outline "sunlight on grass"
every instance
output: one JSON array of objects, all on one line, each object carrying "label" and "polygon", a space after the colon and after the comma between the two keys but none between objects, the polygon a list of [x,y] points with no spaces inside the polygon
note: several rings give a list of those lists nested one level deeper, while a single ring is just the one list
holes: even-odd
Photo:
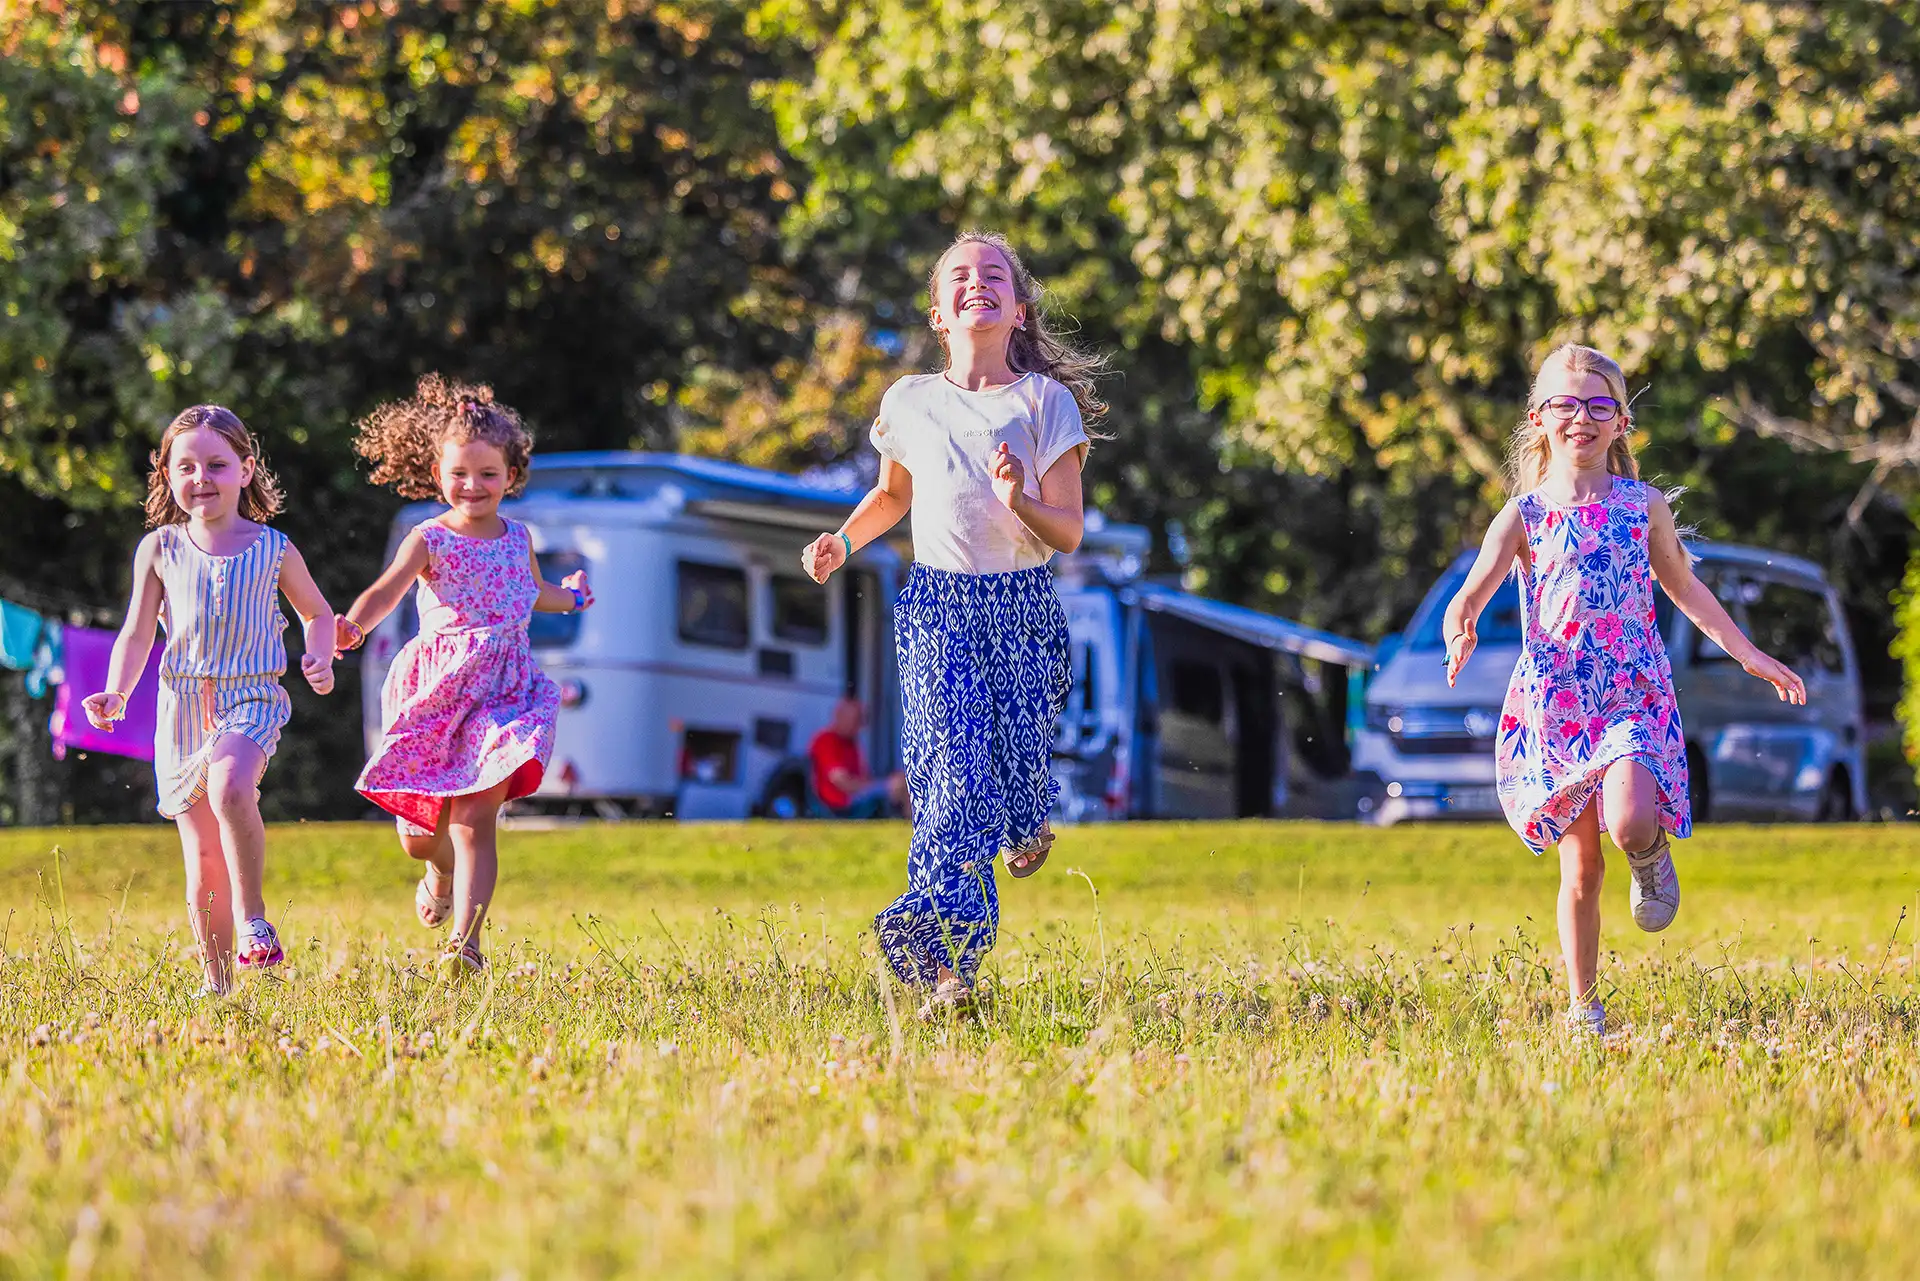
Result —
[{"label": "sunlight on grass", "polygon": [[429,969],[433,936],[411,923],[411,867],[379,826],[301,826],[272,832],[268,884],[290,963],[224,1002],[196,1002],[172,833],[159,827],[0,834],[0,899],[9,910],[1,969],[0,1275],[597,1275],[756,1276],[1909,1275],[1920,1262],[1913,908],[1920,881],[1920,836],[1903,829],[1712,829],[1680,851],[1687,907],[1666,937],[1631,933],[1616,879],[1604,979],[1618,1031],[1600,1046],[1568,1040],[1551,923],[1554,873],[1497,830],[1244,825],[1076,829],[1035,881],[1003,883],[1004,925],[979,1023],[920,1025],[911,996],[883,984],[865,920],[899,885],[902,829],[852,826],[594,827],[507,836],[488,978],[448,987]]}]

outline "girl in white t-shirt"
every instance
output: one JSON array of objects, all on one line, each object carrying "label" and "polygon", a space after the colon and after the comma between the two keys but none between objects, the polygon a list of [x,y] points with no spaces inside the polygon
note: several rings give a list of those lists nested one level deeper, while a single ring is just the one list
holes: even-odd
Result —
[{"label": "girl in white t-shirt", "polygon": [[995,940],[999,911],[992,864],[1002,852],[1015,878],[1038,871],[1053,841],[1047,818],[1056,794],[1048,762],[1069,684],[1067,624],[1047,565],[1054,552],[1077,549],[1084,527],[1081,471],[1090,442],[1082,420],[1106,412],[1091,382],[1103,363],[1049,334],[1036,304],[1039,289],[1003,237],[967,232],[939,257],[930,278],[930,322],[947,350],[947,370],[900,379],[885,394],[870,437],[882,458],[877,483],[838,532],[821,535],[801,556],[807,572],[822,584],[854,551],[886,533],[911,510],[915,563],[893,610],[905,716],[904,746],[914,818],[908,890],[875,918],[878,940],[902,982],[933,989],[923,1014],[970,1005],[978,965]]}]

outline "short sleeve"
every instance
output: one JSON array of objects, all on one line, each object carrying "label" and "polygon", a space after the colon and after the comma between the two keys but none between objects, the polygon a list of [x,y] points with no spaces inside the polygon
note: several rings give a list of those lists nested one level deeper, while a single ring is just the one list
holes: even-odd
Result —
[{"label": "short sleeve", "polygon": [[1071,451],[1079,450],[1083,465],[1091,441],[1084,427],[1079,405],[1069,390],[1057,382],[1048,379],[1040,399],[1040,419],[1037,425],[1036,480],[1044,476],[1054,463]]},{"label": "short sleeve", "polygon": [[882,457],[904,465],[906,460],[902,442],[899,437],[899,425],[897,414],[900,398],[896,393],[900,384],[894,383],[883,396],[879,412],[870,431],[870,440],[876,450]]}]

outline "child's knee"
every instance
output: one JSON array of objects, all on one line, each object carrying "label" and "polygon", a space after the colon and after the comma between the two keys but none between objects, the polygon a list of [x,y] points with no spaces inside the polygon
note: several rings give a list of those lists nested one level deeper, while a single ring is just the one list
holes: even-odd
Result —
[{"label": "child's knee", "polygon": [[1638,853],[1651,847],[1658,837],[1660,826],[1657,813],[1650,810],[1629,810],[1612,824],[1612,835],[1616,844],[1623,852]]},{"label": "child's knee", "polygon": [[252,780],[226,762],[220,762],[210,769],[207,782],[207,793],[210,804],[223,818],[247,817],[257,806],[256,788]]}]

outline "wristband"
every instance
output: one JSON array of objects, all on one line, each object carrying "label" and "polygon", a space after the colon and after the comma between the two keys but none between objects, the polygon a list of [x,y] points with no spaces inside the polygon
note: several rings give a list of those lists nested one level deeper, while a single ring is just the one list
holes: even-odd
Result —
[{"label": "wristband", "polygon": [[586,595],[580,588],[569,586],[565,588],[572,595],[574,602],[573,613],[583,612],[586,607]]},{"label": "wristband", "polygon": [[844,531],[839,531],[838,536],[844,545],[846,560],[850,561],[853,551],[849,537]]},{"label": "wristband", "polygon": [[357,649],[365,642],[365,632],[359,625],[343,615],[339,621],[350,632],[351,642],[346,648],[350,650]]}]

